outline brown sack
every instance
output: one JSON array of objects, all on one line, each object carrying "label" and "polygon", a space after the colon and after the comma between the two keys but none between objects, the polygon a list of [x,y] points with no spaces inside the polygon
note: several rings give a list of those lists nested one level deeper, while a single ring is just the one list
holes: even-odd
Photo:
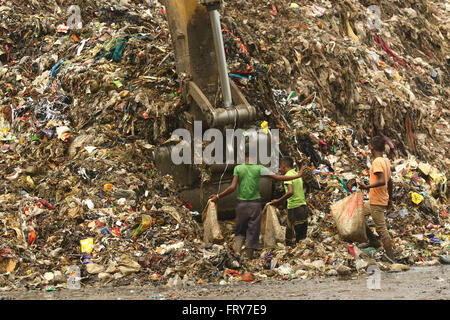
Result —
[{"label": "brown sack", "polygon": [[278,211],[273,205],[267,204],[264,208],[262,213],[261,226],[261,235],[263,235],[264,243],[265,248],[271,247],[279,243],[285,243],[285,228],[280,225],[278,218]]},{"label": "brown sack", "polygon": [[204,232],[204,236],[203,241],[206,243],[222,244],[224,240],[220,228],[218,221],[216,204],[210,200],[209,200],[206,207],[202,213],[202,217]]},{"label": "brown sack", "polygon": [[364,204],[363,201],[363,194],[360,192],[356,192],[351,195],[331,205],[331,211],[339,233],[344,240],[356,242],[364,242],[368,241],[365,226],[365,219],[363,211]]}]

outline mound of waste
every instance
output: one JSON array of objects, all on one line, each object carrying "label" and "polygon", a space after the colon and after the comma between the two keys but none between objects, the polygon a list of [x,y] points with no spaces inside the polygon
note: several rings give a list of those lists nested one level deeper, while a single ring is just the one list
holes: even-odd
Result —
[{"label": "mound of waste", "polygon": [[[374,264],[386,271],[403,271],[414,265],[431,265],[446,261],[450,246],[450,223],[448,219],[449,113],[449,66],[448,45],[450,5],[446,2],[402,0],[377,2],[380,14],[370,1],[283,1],[237,0],[224,2],[221,9],[224,40],[230,75],[249,101],[258,111],[257,127],[267,120],[269,128],[280,128],[282,152],[307,161],[310,169],[307,178],[307,200],[312,212],[307,240],[292,248],[281,243],[262,250],[256,260],[243,261],[231,251],[234,222],[220,221],[225,240],[223,244],[205,244],[200,216],[179,193],[180,189],[170,176],[160,174],[151,159],[151,152],[171,138],[171,134],[186,117],[187,105],[181,96],[181,78],[176,74],[175,59],[164,6],[158,1],[113,0],[35,1],[1,1],[0,8],[0,152],[0,291],[21,287],[50,290],[66,286],[73,266],[79,268],[82,285],[161,284],[173,286],[241,281],[254,282],[268,278],[287,279],[362,273]],[[391,159],[394,185],[394,210],[387,218],[388,229],[400,254],[398,265],[382,262],[382,252],[371,248],[362,250],[340,238],[330,212],[330,205],[355,191],[356,181],[368,176],[368,140],[375,135],[382,135],[387,143],[386,154]],[[282,208],[279,216],[282,226],[287,216]]]}]

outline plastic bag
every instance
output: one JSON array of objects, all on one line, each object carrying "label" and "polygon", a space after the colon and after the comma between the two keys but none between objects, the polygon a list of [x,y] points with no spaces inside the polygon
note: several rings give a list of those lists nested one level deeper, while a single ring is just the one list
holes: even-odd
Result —
[{"label": "plastic bag", "polygon": [[152,222],[152,218],[151,217],[147,215],[143,215],[142,220],[142,221],[138,227],[134,232],[132,236],[132,238],[135,238],[140,235],[145,231],[148,230]]},{"label": "plastic bag", "polygon": [[261,234],[264,240],[264,248],[272,247],[278,243],[285,243],[285,227],[282,227],[279,222],[277,212],[278,210],[272,205],[266,204],[262,213],[261,226]]},{"label": "plastic bag", "polygon": [[224,240],[218,221],[216,204],[210,200],[209,200],[206,207],[202,213],[202,217],[204,232],[204,236],[203,241],[206,243],[222,244]]},{"label": "plastic bag", "polygon": [[339,233],[343,239],[355,242],[364,242],[368,241],[366,233],[365,224],[364,209],[363,194],[360,192],[356,192],[330,206],[331,211]]}]

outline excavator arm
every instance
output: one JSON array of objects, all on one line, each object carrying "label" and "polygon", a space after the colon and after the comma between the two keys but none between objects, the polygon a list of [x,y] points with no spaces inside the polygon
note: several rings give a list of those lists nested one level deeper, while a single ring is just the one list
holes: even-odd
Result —
[{"label": "excavator arm", "polygon": [[[245,97],[230,79],[228,73],[219,14],[221,0],[163,0],[166,9],[175,55],[177,72],[182,80],[183,95],[189,107],[189,122],[202,121],[203,129],[214,128],[224,131],[225,127],[234,125],[240,128],[247,128],[256,118],[256,109],[248,103]],[[195,210],[201,211],[210,195],[222,191],[229,185],[233,176],[234,165],[217,164],[209,165],[207,169],[211,174],[211,180],[201,188],[201,173],[192,165],[187,164],[175,165],[171,160],[171,154],[173,146],[161,146],[153,155],[158,170],[164,174],[169,174],[186,189],[181,193],[183,198],[192,204]],[[236,200],[236,196],[230,195],[219,207],[219,214],[233,214]],[[272,190],[272,181],[268,178],[261,178],[260,193],[266,200],[270,198]],[[266,133],[258,136],[258,143],[269,143],[269,137]],[[220,89],[223,99],[215,104],[217,94]],[[237,146],[228,146],[224,148],[235,148],[235,155]]]}]

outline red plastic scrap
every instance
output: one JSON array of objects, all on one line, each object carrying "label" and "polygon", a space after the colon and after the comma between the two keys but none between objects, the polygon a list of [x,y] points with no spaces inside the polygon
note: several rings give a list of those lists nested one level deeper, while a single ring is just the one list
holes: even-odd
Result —
[{"label": "red plastic scrap", "polygon": [[224,271],[224,275],[228,274],[232,276],[239,277],[241,275],[237,270],[231,269],[226,268]]},{"label": "red plastic scrap", "polygon": [[55,210],[55,208],[47,203],[43,200],[40,200],[40,201],[43,205],[51,210]]},{"label": "red plastic scrap", "polygon": [[120,237],[121,234],[118,226],[117,226],[113,229],[112,233],[119,237]]},{"label": "red plastic scrap", "polygon": [[193,208],[191,204],[185,200],[183,199],[180,200],[184,203],[185,207],[189,210],[192,210]]},{"label": "red plastic scrap", "polygon": [[356,256],[353,246],[348,246],[348,249],[351,255],[355,257],[356,257]]},{"label": "red plastic scrap", "polygon": [[248,272],[249,273],[244,273],[246,274],[242,275],[242,281],[248,282],[252,282],[254,280],[254,276],[253,274]]},{"label": "red plastic scrap", "polygon": [[374,33],[374,38],[376,42],[380,45],[387,54],[395,58],[401,64],[406,68],[409,70],[411,70],[409,66],[406,62],[406,61],[402,59],[391,50],[375,32]]},{"label": "red plastic scrap", "polygon": [[104,223],[99,221],[100,220],[95,220],[95,223],[97,227],[100,227],[104,225]]},{"label": "red plastic scrap", "polygon": [[272,9],[271,14],[274,16],[276,16],[278,12],[277,13],[277,9],[275,5],[273,3],[272,5]]},{"label": "red plastic scrap", "polygon": [[29,238],[28,243],[29,245],[33,244],[36,238],[36,235],[34,230],[31,230],[29,234]]},{"label": "red plastic scrap", "polygon": [[[240,46],[240,50],[247,56],[249,55],[248,50],[245,45],[244,46],[240,39],[228,30],[223,28],[222,33],[226,33],[227,38],[231,38],[238,42],[239,46]],[[229,56],[228,50],[227,53]]]}]

